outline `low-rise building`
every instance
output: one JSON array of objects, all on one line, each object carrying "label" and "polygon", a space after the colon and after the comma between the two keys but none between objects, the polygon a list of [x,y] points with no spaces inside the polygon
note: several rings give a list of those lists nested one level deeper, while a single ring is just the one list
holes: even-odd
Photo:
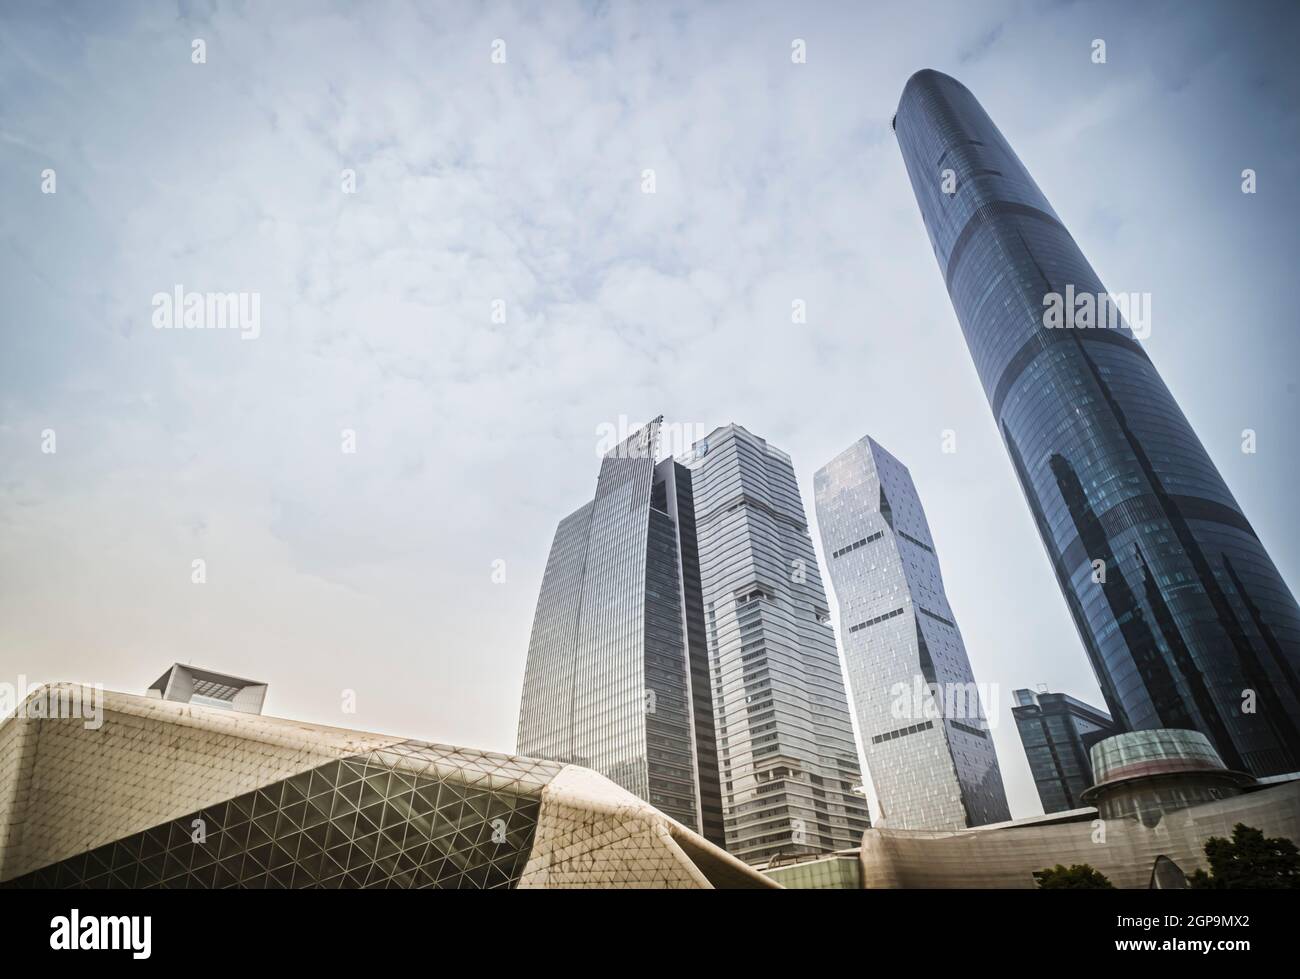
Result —
[{"label": "low-rise building", "polygon": [[[65,683],[37,689],[0,726],[0,887],[147,887],[650,888],[773,887],[775,883],[603,776],[578,766],[316,725],[175,700],[114,693]],[[51,712],[48,705],[95,702],[93,713]]]},{"label": "low-rise building", "polygon": [[1229,838],[1238,822],[1259,829],[1266,835],[1300,841],[1300,775],[1262,781],[1228,770],[1203,734],[1194,731],[1154,730],[1120,734],[1096,744],[1091,751],[1091,765],[1099,782],[1085,793],[1085,801],[1096,801],[1101,808],[1083,807],[1064,812],[953,832],[869,829],[861,849],[863,886],[870,888],[1031,888],[1036,886],[1035,872],[1058,865],[1088,864],[1106,876],[1116,888],[1172,887],[1197,869],[1208,869],[1203,846],[1211,836]]}]

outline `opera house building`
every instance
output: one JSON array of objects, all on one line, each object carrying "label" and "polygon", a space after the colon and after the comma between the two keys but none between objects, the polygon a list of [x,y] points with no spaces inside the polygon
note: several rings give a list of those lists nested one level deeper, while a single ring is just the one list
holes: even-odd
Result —
[{"label": "opera house building", "polygon": [[[260,685],[176,666],[145,698],[63,683],[36,688],[0,726],[0,887],[251,888],[661,888],[776,887],[770,880],[600,775],[580,767],[260,716]],[[95,701],[96,713],[60,709]]]}]

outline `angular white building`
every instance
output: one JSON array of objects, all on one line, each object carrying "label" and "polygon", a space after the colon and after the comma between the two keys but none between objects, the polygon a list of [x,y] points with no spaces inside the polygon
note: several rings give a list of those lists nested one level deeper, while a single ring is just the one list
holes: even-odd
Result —
[{"label": "angular white building", "polygon": [[0,888],[690,888],[775,886],[766,878],[596,772],[573,765],[461,748],[67,684],[37,688],[0,726]]},{"label": "angular white building", "polygon": [[996,754],[959,629],[946,597],[935,546],[909,470],[871,438],[865,436],[815,474],[815,502],[824,554],[839,608],[840,636],[865,762],[878,804],[872,822],[877,828],[945,830],[1005,821],[1010,817]]}]

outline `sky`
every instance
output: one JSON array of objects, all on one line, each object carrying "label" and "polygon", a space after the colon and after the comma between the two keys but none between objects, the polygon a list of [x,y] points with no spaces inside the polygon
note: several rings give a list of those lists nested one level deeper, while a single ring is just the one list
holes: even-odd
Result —
[{"label": "sky", "polygon": [[[0,683],[75,680],[138,694],[177,660],[269,683],[269,715],[511,752],[533,609],[555,524],[593,494],[603,433],[657,416],[702,432],[735,421],[792,454],[811,520],[813,471],[868,433],[911,469],[976,678],[996,691],[990,719],[1014,817],[1041,812],[1010,712],[1012,689],[1043,684],[1100,705],[1100,695],[994,424],[930,249],[889,122],[908,76],[926,66],[953,74],[983,102],[1110,290],[1151,294],[1149,353],[1288,582],[1300,582],[1294,487],[1300,481],[1294,288],[1300,202],[1300,69],[1292,51],[1300,9],[1287,3],[543,3],[15,3],[0,7]],[[257,298],[256,329],[171,329],[161,298],[177,289]],[[1242,193],[1242,170],[1256,171],[1256,194]]]}]

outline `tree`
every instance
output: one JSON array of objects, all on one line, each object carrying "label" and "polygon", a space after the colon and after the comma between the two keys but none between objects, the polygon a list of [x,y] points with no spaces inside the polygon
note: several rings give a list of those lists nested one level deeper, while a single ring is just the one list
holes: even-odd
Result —
[{"label": "tree", "polygon": [[1189,877],[1189,887],[1199,889],[1300,889],[1300,852],[1294,842],[1285,838],[1266,838],[1261,830],[1239,823],[1234,826],[1231,840],[1220,837],[1210,837],[1203,847],[1211,872],[1200,869]]},{"label": "tree", "polygon": [[1034,873],[1040,889],[1113,889],[1113,885],[1103,874],[1087,864],[1070,865],[1069,869],[1059,864],[1052,868],[1045,869]]}]

